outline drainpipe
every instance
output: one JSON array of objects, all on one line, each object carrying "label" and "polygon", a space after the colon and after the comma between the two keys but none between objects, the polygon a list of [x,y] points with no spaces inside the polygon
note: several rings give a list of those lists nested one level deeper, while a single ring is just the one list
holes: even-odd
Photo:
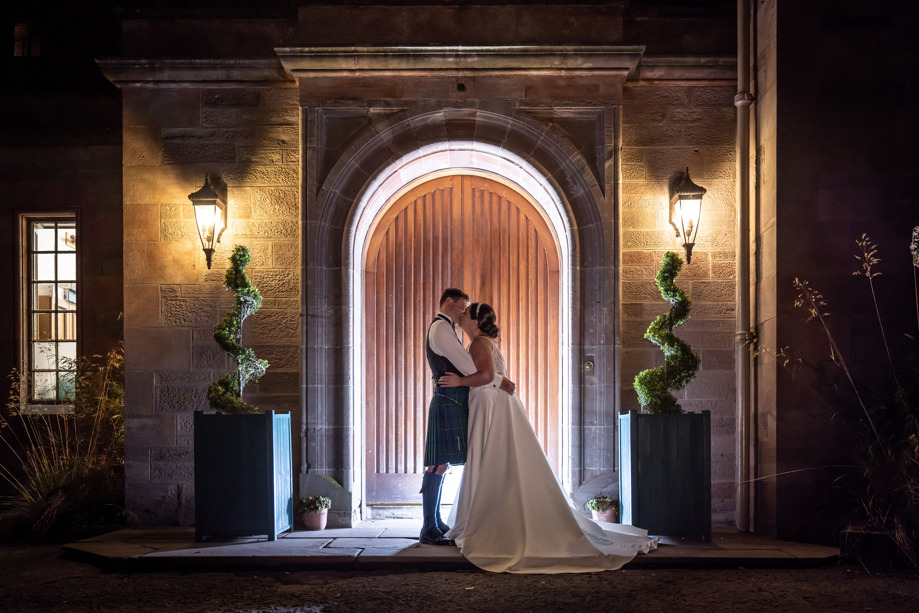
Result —
[{"label": "drainpipe", "polygon": [[737,0],[737,92],[734,101],[737,110],[736,145],[737,172],[736,179],[737,223],[736,229],[737,255],[736,293],[737,297],[736,371],[738,441],[738,498],[736,506],[736,523],[739,530],[753,531],[754,524],[752,467],[753,443],[751,434],[754,427],[751,397],[751,354],[747,343],[752,337],[750,321],[750,178],[750,106],[754,98],[748,90],[750,83],[750,31],[752,26],[750,4],[752,0]]}]

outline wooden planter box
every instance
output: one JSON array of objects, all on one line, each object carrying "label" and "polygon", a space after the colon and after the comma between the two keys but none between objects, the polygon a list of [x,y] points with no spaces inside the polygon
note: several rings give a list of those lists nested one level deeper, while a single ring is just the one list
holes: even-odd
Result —
[{"label": "wooden planter box", "polygon": [[706,542],[711,540],[711,524],[710,411],[698,413],[656,415],[635,413],[623,414],[619,416],[620,500],[622,522],[646,529],[653,535],[682,536],[697,536]]},{"label": "wooden planter box", "polygon": [[276,540],[277,534],[293,529],[293,494],[290,415],[269,413],[250,415],[207,414],[195,411],[194,431],[195,443],[195,502],[196,540],[249,536],[267,536],[269,540]]}]

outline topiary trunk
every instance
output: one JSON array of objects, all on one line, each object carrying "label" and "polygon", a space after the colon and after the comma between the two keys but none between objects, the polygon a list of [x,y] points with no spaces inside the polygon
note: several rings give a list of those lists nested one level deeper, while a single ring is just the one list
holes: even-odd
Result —
[{"label": "topiary trunk", "polygon": [[671,391],[682,389],[685,385],[694,379],[700,363],[700,358],[685,341],[681,340],[672,333],[673,328],[685,322],[689,317],[691,302],[682,289],[677,286],[674,282],[683,265],[682,259],[673,252],[667,252],[664,256],[662,264],[656,277],[656,283],[663,297],[671,306],[669,311],[658,316],[645,333],[644,338],[658,346],[664,353],[665,361],[662,366],[642,371],[635,377],[634,386],[643,412],[656,413],[683,413],[682,409]]}]

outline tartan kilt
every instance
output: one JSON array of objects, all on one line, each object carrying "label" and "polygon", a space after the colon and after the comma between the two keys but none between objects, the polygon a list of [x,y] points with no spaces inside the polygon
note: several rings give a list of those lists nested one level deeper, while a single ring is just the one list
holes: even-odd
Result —
[{"label": "tartan kilt", "polygon": [[451,388],[435,387],[433,396],[429,405],[428,420],[424,458],[424,467],[448,464],[458,465],[466,462],[469,387],[455,387]]}]

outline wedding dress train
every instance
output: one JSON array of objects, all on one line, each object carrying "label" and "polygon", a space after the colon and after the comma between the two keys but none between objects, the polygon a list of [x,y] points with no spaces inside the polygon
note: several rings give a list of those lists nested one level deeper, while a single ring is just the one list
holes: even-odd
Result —
[{"label": "wedding dress train", "polygon": [[[520,398],[489,386],[470,390],[467,459],[462,480],[448,522],[453,527],[447,536],[454,538],[463,555],[475,565],[489,571],[519,573],[554,573],[598,571],[620,568],[640,553],[657,548],[657,538],[649,538],[645,530],[626,525],[600,524],[580,514],[557,479],[529,422]],[[505,374],[504,360],[493,342],[497,374]]]}]

